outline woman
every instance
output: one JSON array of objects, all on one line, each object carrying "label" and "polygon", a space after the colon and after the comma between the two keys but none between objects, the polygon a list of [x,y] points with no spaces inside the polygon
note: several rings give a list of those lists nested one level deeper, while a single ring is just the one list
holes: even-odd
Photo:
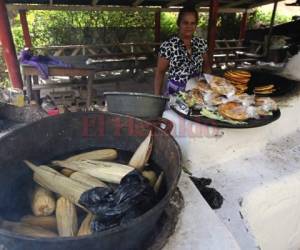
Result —
[{"label": "woman", "polygon": [[205,72],[209,72],[206,53],[207,49],[207,45],[205,40],[198,37],[194,37],[198,21],[198,12],[193,8],[186,7],[180,10],[177,21],[177,25],[179,28],[179,34],[164,42],[160,47],[154,85],[154,91],[156,95],[161,95],[165,74],[168,69],[169,75],[167,85],[166,94],[172,94],[176,92],[185,90],[188,80],[194,77],[198,77],[202,72],[202,65]]}]

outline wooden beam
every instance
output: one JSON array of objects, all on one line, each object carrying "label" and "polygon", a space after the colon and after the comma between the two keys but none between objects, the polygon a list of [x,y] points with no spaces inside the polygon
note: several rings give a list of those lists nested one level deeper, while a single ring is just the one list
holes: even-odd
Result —
[{"label": "wooden beam", "polygon": [[[265,5],[270,4],[275,2],[275,0],[266,0],[268,1],[264,1],[259,3],[255,3],[249,6],[251,7],[248,8],[254,8]],[[280,0],[277,2],[279,2],[284,0]]]},{"label": "wooden beam", "polygon": [[227,8],[233,8],[240,5],[245,4],[249,3],[247,4],[249,4],[253,2],[253,0],[241,0],[239,1],[235,1],[227,4],[222,7]]},{"label": "wooden beam", "polygon": [[140,5],[144,0],[136,0],[132,3],[133,4],[131,5],[135,7]]},{"label": "wooden beam", "polygon": [[219,1],[217,0],[211,0],[210,3],[209,19],[208,28],[208,49],[207,53],[208,57],[208,63],[210,67],[211,68],[213,64],[213,56],[215,47],[217,31],[217,21],[218,15]]},{"label": "wooden beam", "polygon": [[269,53],[271,42],[271,38],[273,30],[273,29],[276,13],[278,2],[278,0],[275,0],[274,3],[272,15],[270,23],[270,26],[269,31],[267,36],[266,45],[267,50],[266,51],[266,55],[270,54]]},{"label": "wooden beam", "polygon": [[161,14],[160,12],[156,12],[155,15],[155,41],[156,43],[160,42],[160,36],[161,20]]},{"label": "wooden beam", "polygon": [[249,13],[245,12],[242,14],[242,18],[240,26],[239,40],[244,40],[246,35],[247,26],[247,22],[248,14]]},{"label": "wooden beam", "polygon": [[[94,6],[90,5],[54,5],[52,6],[44,4],[45,5],[39,4],[34,5],[22,4],[8,4],[6,5],[9,10],[17,10],[21,9],[28,10],[47,10],[51,11],[51,10],[72,11],[137,11],[146,10],[156,12],[156,11],[160,11],[163,9],[160,7],[146,7],[120,6],[108,6],[98,5]],[[179,11],[180,8],[174,9],[176,8],[172,9],[165,8],[164,11],[173,12]]]},{"label": "wooden beam", "polygon": [[[139,11],[144,10],[152,12],[158,12],[156,11],[167,12],[179,12],[182,7],[165,8],[159,7],[139,6],[141,7],[135,6],[137,7],[131,6],[104,6],[98,5],[94,6],[88,5],[52,5],[52,6],[44,4],[45,5],[38,4],[34,5],[22,4],[6,4],[8,10],[15,10],[19,11],[20,9],[27,10],[47,10],[52,11],[50,10],[73,11],[126,11]],[[219,8],[219,13],[234,13],[245,12],[245,9],[235,8]],[[200,12],[209,12],[209,7],[201,7],[196,9]]]},{"label": "wooden beam", "polygon": [[18,62],[14,43],[10,25],[7,11],[6,6],[4,1],[0,1],[0,40],[3,48],[2,51],[3,57],[5,61],[8,70],[8,74],[12,85],[15,88],[23,89],[23,83],[20,71],[19,62]]},{"label": "wooden beam", "polygon": [[173,1],[168,1],[170,2],[166,4],[166,7],[175,6],[183,3],[187,1],[185,0],[171,0]]},{"label": "wooden beam", "polygon": [[26,15],[26,11],[22,10],[19,11],[21,25],[22,27],[24,41],[25,47],[31,48],[32,46],[32,45],[29,29]]},{"label": "wooden beam", "polygon": [[223,7],[218,9],[218,13],[244,13],[246,11],[249,13],[253,12],[255,10],[251,10],[243,8],[227,8]]},{"label": "wooden beam", "polygon": [[[219,7],[218,12],[219,13],[245,13],[243,12],[251,13],[255,11],[256,10],[251,9],[239,8],[224,8]],[[196,7],[196,10],[199,12],[204,12],[202,13],[209,12],[209,7]]]}]

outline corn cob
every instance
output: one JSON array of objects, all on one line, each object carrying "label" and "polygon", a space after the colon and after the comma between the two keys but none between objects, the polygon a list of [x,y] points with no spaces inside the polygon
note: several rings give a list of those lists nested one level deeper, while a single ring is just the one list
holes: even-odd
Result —
[{"label": "corn cob", "polygon": [[1,220],[0,224],[0,228],[4,229],[23,235],[35,237],[56,237],[59,236],[55,233],[38,226],[34,226],[24,223]]},{"label": "corn cob", "polygon": [[144,177],[148,179],[151,186],[153,187],[155,184],[157,180],[157,177],[155,172],[150,170],[148,171],[143,171],[142,174]]},{"label": "corn cob", "polygon": [[78,236],[88,235],[92,233],[91,228],[91,223],[95,217],[96,216],[91,213],[88,213],[87,215],[81,224],[81,225],[78,232]]},{"label": "corn cob", "polygon": [[46,216],[50,215],[55,211],[56,203],[55,199],[52,193],[49,191],[40,186],[36,186],[33,192],[32,197],[31,205],[32,211],[35,216]]},{"label": "corn cob", "polygon": [[56,217],[54,216],[41,216],[39,217],[31,215],[25,215],[27,216],[23,216],[20,221],[23,223],[25,223],[34,226],[38,226],[51,231],[56,232],[57,228]]},{"label": "corn cob", "polygon": [[42,166],[38,167],[31,163],[27,161],[24,162],[34,171],[34,180],[39,184],[45,188],[61,195],[67,198],[72,202],[76,204],[81,207],[78,202],[82,193],[90,189],[90,186],[85,185],[78,182],[69,178],[64,176],[58,172],[51,168],[46,166]]},{"label": "corn cob", "polygon": [[65,237],[72,236],[76,236],[77,234],[78,229],[77,216],[75,205],[72,203],[67,199],[63,197],[60,197],[57,201],[56,213],[57,227],[58,232],[60,237],[61,236]]},{"label": "corn cob", "polygon": [[149,159],[152,151],[153,142],[152,138],[152,134],[151,129],[148,135],[145,139],[139,146],[135,152],[130,160],[129,165],[130,166],[142,171],[145,165]]},{"label": "corn cob", "polygon": [[73,174],[75,171],[65,168],[61,170],[60,173],[67,177],[70,177],[72,173]]},{"label": "corn cob", "polygon": [[70,161],[87,160],[115,160],[117,157],[117,151],[114,149],[102,149],[98,150],[95,150],[88,152],[83,153],[72,156],[64,160],[66,161]]},{"label": "corn cob", "polygon": [[154,186],[154,189],[155,193],[158,193],[161,186],[161,185],[163,178],[164,174],[165,173],[161,172]]},{"label": "corn cob", "polygon": [[78,172],[87,174],[95,177],[100,179],[101,180],[106,182],[119,184],[122,178],[127,174],[133,170],[135,169],[132,167],[118,163],[101,161],[87,160],[84,160],[80,161],[69,162],[63,161],[54,161],[53,163],[65,168],[68,168]]},{"label": "corn cob", "polygon": [[90,186],[91,188],[98,187],[107,187],[107,185],[103,182],[97,178],[94,177],[84,173],[78,172],[73,172],[75,173],[71,174],[70,178],[79,182],[86,185]]}]

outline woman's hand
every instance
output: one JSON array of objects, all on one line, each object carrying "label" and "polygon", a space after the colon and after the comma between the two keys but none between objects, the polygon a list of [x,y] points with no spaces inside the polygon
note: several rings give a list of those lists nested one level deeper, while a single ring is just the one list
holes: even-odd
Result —
[{"label": "woman's hand", "polygon": [[168,70],[169,64],[169,60],[168,60],[165,58],[159,56],[158,59],[157,66],[155,74],[154,85],[154,94],[157,95],[161,95],[163,83],[166,71]]}]

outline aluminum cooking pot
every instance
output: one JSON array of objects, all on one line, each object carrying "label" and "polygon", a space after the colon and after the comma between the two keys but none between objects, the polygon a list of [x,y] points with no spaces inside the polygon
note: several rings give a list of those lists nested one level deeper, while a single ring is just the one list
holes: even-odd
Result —
[{"label": "aluminum cooking pot", "polygon": [[169,99],[168,97],[142,93],[126,92],[104,92],[104,96],[106,97],[108,111],[114,113],[125,114],[137,117],[144,119],[154,119],[158,117],[161,117],[165,109],[166,104]]},{"label": "aluminum cooking pot", "polygon": [[160,217],[177,185],[181,170],[181,152],[173,137],[159,128],[146,121],[127,116],[100,112],[89,112],[87,113],[71,113],[45,118],[27,125],[4,136],[0,140],[1,145],[0,150],[0,215],[4,219],[17,221],[30,211],[30,203],[27,195],[29,187],[32,186],[32,171],[22,161],[26,159],[38,164],[46,163],[61,156],[90,149],[101,148],[114,148],[131,152],[135,151],[150,129],[153,129],[154,135],[153,151],[150,159],[164,171],[164,191],[158,203],[151,209],[139,217],[123,225],[104,231],[87,236],[51,238],[37,238],[19,235],[0,228],[0,243],[1,249],[12,250],[70,250],[79,250],[86,249],[90,250],[139,249],[145,249],[144,243],[150,238]]}]

